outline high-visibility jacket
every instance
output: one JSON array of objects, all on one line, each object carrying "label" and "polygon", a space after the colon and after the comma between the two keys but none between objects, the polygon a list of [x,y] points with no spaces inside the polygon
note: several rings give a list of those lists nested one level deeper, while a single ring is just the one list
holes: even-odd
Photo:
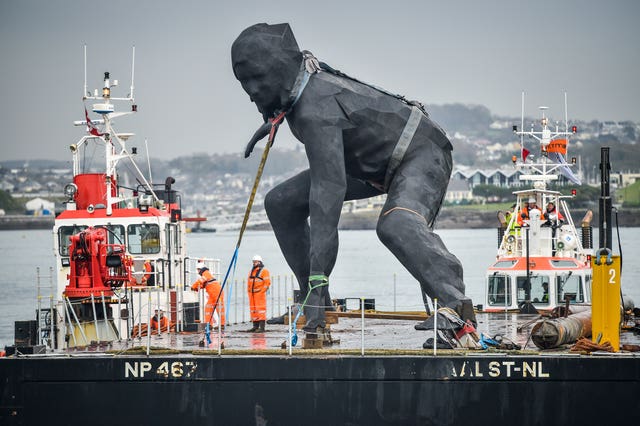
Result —
[{"label": "high-visibility jacket", "polygon": [[154,315],[151,320],[150,323],[151,333],[157,332],[159,326],[161,330],[161,331],[165,332],[169,330],[169,321],[167,317],[163,316],[161,317],[159,323],[158,320],[157,315]]},{"label": "high-visibility jacket", "polygon": [[251,268],[247,283],[247,289],[249,300],[250,313],[252,321],[266,321],[267,306],[266,293],[271,284],[270,275],[268,270],[262,265]]},{"label": "high-visibility jacket", "polygon": [[519,225],[523,225],[524,223],[530,219],[530,211],[534,209],[541,210],[535,205],[532,207],[525,207],[521,209],[518,213],[518,215],[517,220]]},{"label": "high-visibility jacket", "polygon": [[[555,207],[551,210],[547,209],[544,214],[544,218],[548,220],[548,221],[555,220],[560,221],[564,221],[564,217]],[[555,217],[555,219],[551,218]]]},{"label": "high-visibility jacket", "polygon": [[141,282],[143,285],[154,286],[155,284],[155,275],[153,274],[154,270],[153,266],[150,261],[146,260],[143,265],[143,268],[145,272],[142,278]]},{"label": "high-visibility jacket", "polygon": [[206,291],[208,298],[205,308],[205,314],[204,323],[208,323],[214,325],[214,318],[213,314],[214,310],[217,311],[221,324],[225,325],[225,317],[224,296],[221,285],[213,276],[209,270],[206,267],[201,273],[200,277],[192,284],[191,289],[197,291],[202,288]]}]

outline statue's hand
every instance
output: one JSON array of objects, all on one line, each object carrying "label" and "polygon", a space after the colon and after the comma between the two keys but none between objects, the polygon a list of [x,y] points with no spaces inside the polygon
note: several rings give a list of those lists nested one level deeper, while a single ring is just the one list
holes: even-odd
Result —
[{"label": "statue's hand", "polygon": [[255,146],[259,141],[269,134],[272,124],[268,121],[264,122],[260,128],[256,131],[251,139],[247,145],[245,149],[244,157],[247,158],[249,157]]},{"label": "statue's hand", "polygon": [[252,152],[254,147],[257,142],[256,140],[255,142],[251,143],[252,142],[248,143],[245,149],[244,156],[245,159],[249,157]]}]

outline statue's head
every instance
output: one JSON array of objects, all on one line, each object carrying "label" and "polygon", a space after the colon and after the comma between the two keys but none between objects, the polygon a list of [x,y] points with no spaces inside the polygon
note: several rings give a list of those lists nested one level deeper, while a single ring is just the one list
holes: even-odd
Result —
[{"label": "statue's head", "polygon": [[253,102],[257,105],[258,109],[266,118],[285,105],[292,89],[302,61],[302,55],[289,25],[285,23],[273,25],[261,23],[252,26],[244,30],[233,43],[231,51],[233,71],[236,77]]}]

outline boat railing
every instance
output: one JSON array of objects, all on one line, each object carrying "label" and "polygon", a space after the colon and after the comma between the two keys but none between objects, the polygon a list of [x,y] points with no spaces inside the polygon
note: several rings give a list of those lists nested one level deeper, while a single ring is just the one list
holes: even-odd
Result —
[{"label": "boat railing", "polygon": [[[562,200],[566,223],[561,226],[549,226],[532,222],[521,225],[518,224],[516,218],[512,218],[503,230],[498,251],[498,257],[522,257],[527,255],[527,239],[529,243],[529,256],[537,256],[552,257],[556,256],[571,257],[584,261],[584,251],[581,239],[578,235],[572,217]],[[562,237],[566,238],[567,233],[570,237],[573,247],[562,249],[566,242],[560,241]]]},{"label": "boat railing", "polygon": [[[37,338],[37,344],[47,346],[51,348],[55,347],[56,331],[56,314],[54,293],[56,289],[54,281],[55,275],[52,267],[49,267],[49,275],[42,275],[39,266],[36,271],[37,297],[37,316],[36,320]],[[44,285],[43,280],[47,280],[48,285]]]}]

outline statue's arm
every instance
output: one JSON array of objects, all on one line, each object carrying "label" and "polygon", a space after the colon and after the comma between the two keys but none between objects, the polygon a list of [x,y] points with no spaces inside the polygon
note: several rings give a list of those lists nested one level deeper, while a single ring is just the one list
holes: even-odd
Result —
[{"label": "statue's arm", "polygon": [[310,190],[309,201],[310,223],[310,267],[311,275],[326,275],[332,268],[337,257],[338,243],[337,228],[347,187],[342,132],[338,126],[327,124],[313,127],[312,135],[307,132],[304,137],[304,143],[310,167]]}]

